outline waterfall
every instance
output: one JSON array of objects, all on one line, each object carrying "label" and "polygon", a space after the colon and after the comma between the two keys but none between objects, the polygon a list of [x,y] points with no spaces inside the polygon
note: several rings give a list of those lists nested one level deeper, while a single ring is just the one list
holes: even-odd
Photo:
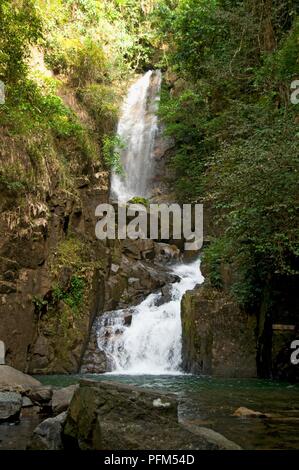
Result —
[{"label": "waterfall", "polygon": [[[136,307],[105,313],[99,320],[97,328],[97,339],[99,348],[105,352],[113,372],[117,374],[173,374],[180,373],[181,357],[181,327],[180,308],[181,300],[185,292],[192,289],[203,280],[199,267],[199,260],[189,264],[177,264],[172,270],[181,280],[171,285],[170,298],[167,302],[161,304],[161,293],[154,293],[150,295]],[[126,318],[132,314],[131,324],[126,326]]]},{"label": "waterfall", "polygon": [[[107,312],[98,317],[94,325],[95,339],[100,351],[104,352],[110,369],[113,373],[136,374],[173,374],[180,373],[181,357],[181,338],[182,330],[181,326],[180,309],[181,300],[185,292],[192,289],[204,280],[199,269],[200,262],[198,260],[192,263],[186,264],[181,263],[169,269],[171,274],[176,274],[179,280],[167,287],[168,291],[167,297],[163,296],[161,291],[150,295],[138,305],[134,307]],[[154,174],[153,154],[158,125],[157,112],[161,83],[161,73],[157,71],[149,71],[132,85],[123,106],[117,132],[125,145],[123,149],[119,149],[124,170],[124,176],[113,174],[111,184],[111,197],[126,202],[134,196],[150,197],[151,179]]]},{"label": "waterfall", "polygon": [[155,138],[157,130],[157,115],[158,103],[160,98],[161,78],[161,71],[149,71],[139,79],[132,85],[124,102],[117,129],[117,133],[121,140],[123,148],[118,149],[120,154],[122,164],[124,171],[124,175],[112,174],[111,191],[112,198],[126,201],[135,196],[148,197],[150,194],[150,182],[153,175],[153,151]]}]

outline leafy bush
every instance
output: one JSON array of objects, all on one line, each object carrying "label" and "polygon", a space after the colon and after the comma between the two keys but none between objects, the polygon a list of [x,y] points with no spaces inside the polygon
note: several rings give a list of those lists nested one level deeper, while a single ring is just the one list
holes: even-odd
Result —
[{"label": "leafy bush", "polygon": [[132,204],[140,204],[146,207],[149,207],[149,200],[143,197],[137,196],[129,200],[129,203]]},{"label": "leafy bush", "polygon": [[[212,208],[217,229],[217,236],[206,251],[205,260],[211,283],[220,288],[223,280],[221,271],[223,264],[229,264],[236,275],[232,278],[232,291],[243,305],[253,305],[259,302],[264,287],[274,278],[295,276],[298,272],[298,201],[296,185],[298,162],[298,119],[295,107],[289,107],[290,82],[299,74],[298,4],[291,0],[282,4],[275,2],[264,6],[268,24],[258,21],[259,12],[254,2],[180,0],[176,2],[161,1],[157,12],[162,42],[168,41],[167,62],[175,74],[162,96],[161,115],[166,125],[166,132],[176,139],[176,147],[172,161],[176,175],[175,186],[178,199],[182,201],[200,201]],[[177,74],[185,80],[176,80]]]},{"label": "leafy bush", "polygon": [[101,137],[111,131],[115,126],[117,122],[118,112],[118,98],[114,89],[110,86],[102,84],[92,84],[83,88],[79,89],[77,93],[80,100],[84,105],[95,122],[97,127],[97,131]]},{"label": "leafy bush", "polygon": [[118,174],[123,174],[123,169],[120,158],[120,150],[124,147],[124,143],[118,135],[110,136],[106,135],[103,139],[103,155],[105,163],[109,169],[113,170]]},{"label": "leafy bush", "polygon": [[71,79],[75,86],[83,86],[92,82],[100,82],[104,80],[106,72],[106,59],[101,45],[95,41],[88,37],[81,43],[80,42],[73,48],[69,51],[68,63]]},{"label": "leafy bush", "polygon": [[83,278],[76,275],[72,275],[70,282],[70,287],[67,289],[63,289],[59,286],[56,286],[53,290],[53,294],[52,292],[54,302],[60,300],[66,303],[72,310],[76,312],[82,304],[84,295],[85,284],[85,280]]},{"label": "leafy bush", "polygon": [[40,39],[42,34],[41,20],[37,13],[34,1],[30,0],[17,2],[13,2],[9,0],[2,0],[0,4],[0,79],[10,88],[14,87],[26,74],[28,67],[26,60],[30,53],[29,47]]}]

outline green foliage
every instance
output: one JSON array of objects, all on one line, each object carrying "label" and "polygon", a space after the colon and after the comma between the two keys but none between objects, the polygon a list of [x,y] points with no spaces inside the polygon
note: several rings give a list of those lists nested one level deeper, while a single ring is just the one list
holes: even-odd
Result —
[{"label": "green foliage", "polygon": [[56,286],[53,290],[53,299],[55,302],[62,301],[68,305],[73,311],[78,311],[78,310],[82,304],[84,296],[85,282],[83,278],[73,274],[70,281],[70,285],[68,289],[63,289],[59,286]]},{"label": "green foliage", "polygon": [[[117,147],[121,147],[121,143],[108,136],[114,131],[118,115],[119,98],[124,90],[124,82],[132,72],[150,63],[152,55],[155,50],[153,31],[150,25],[153,0],[138,2],[134,0],[53,0],[45,1],[2,0],[0,7],[0,79],[6,83],[6,103],[0,107],[0,123],[11,140],[3,157],[1,172],[1,187],[11,194],[25,195],[26,190],[36,194],[43,188],[49,188],[54,182],[75,194],[74,177],[88,171],[98,161],[101,146],[105,155],[105,162],[108,167],[121,172]],[[9,156],[9,145],[18,147],[11,160]],[[56,78],[50,78],[45,65],[52,69]]]},{"label": "green foliage", "polygon": [[156,3],[156,0],[145,0],[142,2],[137,2],[134,0],[115,0],[110,2],[110,9],[113,8],[114,14],[114,18],[118,18],[118,19],[127,33],[127,40],[123,52],[125,60],[132,69],[141,71],[151,63],[155,49],[155,32],[152,26],[152,11]]},{"label": "green foliage", "polygon": [[47,46],[46,60],[56,72],[65,73],[69,76],[75,86],[82,86],[92,82],[100,83],[114,79],[120,79],[131,70],[140,69],[150,63],[154,48],[153,30],[150,26],[150,15],[152,0],[148,1],[148,7],[145,0],[142,5],[134,0],[107,0],[100,2],[96,0],[72,1],[64,2],[51,0],[52,7],[39,1],[41,13],[45,20],[47,35]]},{"label": "green foliage", "polygon": [[[47,81],[37,83],[32,79],[26,78],[17,86],[10,89],[7,95],[5,104],[0,107],[0,123],[15,141],[22,141],[23,151],[27,153],[31,168],[26,167],[24,160],[17,160],[17,155],[14,156],[14,167],[9,160],[4,159],[1,170],[2,183],[10,190],[17,187],[33,191],[42,186],[49,177],[48,171],[53,165],[61,170],[58,176],[62,186],[65,180],[63,172],[70,173],[70,169],[75,170],[81,161],[95,161],[98,157],[98,151],[93,142],[88,129],[80,123],[73,111],[64,104],[62,100],[56,93],[56,83]],[[71,182],[70,174],[68,175],[68,186]],[[20,191],[19,195],[24,194],[24,191]],[[59,146],[54,145],[59,141]]]},{"label": "green foliage", "polygon": [[98,132],[101,137],[110,132],[115,126],[117,122],[118,112],[118,97],[115,90],[110,86],[102,84],[92,84],[80,89],[79,89],[77,93],[80,100],[88,111],[88,112],[95,122],[97,127]]},{"label": "green foliage", "polygon": [[[57,248],[57,252],[55,258],[55,262],[53,267],[57,268],[64,266],[70,266],[76,268],[81,268],[83,264],[83,259],[85,251],[84,243],[79,239],[73,236],[70,236],[64,240],[60,242]],[[57,270],[52,268],[52,272],[57,274]]]},{"label": "green foliage", "polygon": [[[36,193],[54,182],[75,193],[74,177],[90,170],[99,158],[102,145],[107,166],[121,172],[117,148],[122,144],[112,138],[101,140],[114,130],[118,115],[119,98],[124,89],[123,83],[132,71],[146,63],[153,51],[152,31],[148,24],[152,1],[144,2],[109,0],[53,0],[45,1],[2,0],[0,7],[0,79],[6,83],[6,103],[0,107],[0,123],[11,140],[11,144],[18,147],[19,153],[14,152],[12,165],[7,144],[1,171],[1,187],[11,194],[25,195],[26,190]],[[50,78],[39,56],[45,59],[45,64],[53,70],[56,78]],[[41,69],[32,63],[37,59],[41,64]]]},{"label": "green foliage", "polygon": [[219,238],[212,241],[212,243],[205,249],[203,258],[204,262],[208,267],[209,271],[208,273],[210,282],[213,287],[218,289],[223,287],[223,281],[221,271],[221,266],[227,259],[227,245],[223,239]]},{"label": "green foliage", "polygon": [[53,42],[46,55],[47,63],[57,72],[67,74],[70,78],[73,85],[79,87],[84,86],[92,82],[99,82],[103,81],[107,72],[107,67],[105,55],[101,44],[89,37],[68,39],[58,37]]},{"label": "green foliage", "polygon": [[52,87],[45,83],[43,87],[39,86],[35,81],[29,79],[24,81],[22,87],[17,89],[8,96],[6,107],[6,114],[2,114],[4,122],[10,125],[11,131],[17,133],[30,133],[35,130],[49,129],[50,127],[56,137],[66,137],[77,134],[82,128],[76,120],[73,112],[65,106],[61,98],[56,95]]},{"label": "green foliage", "polygon": [[44,308],[48,306],[48,301],[39,296],[33,296],[33,297],[32,301],[34,305],[37,312],[40,313],[41,313]]},{"label": "green foliage", "polygon": [[262,129],[244,142],[229,146],[216,154],[208,177],[216,208],[225,209],[224,218],[229,227],[227,232],[232,238],[250,245],[254,252],[260,256],[267,257],[269,265],[275,272],[292,273],[296,246],[298,220],[296,212],[297,188],[297,178],[296,171],[299,161],[299,157],[297,149],[296,128],[290,117],[272,115],[273,123],[271,127]]},{"label": "green foliage", "polygon": [[17,195],[21,193],[19,192],[23,193],[26,188],[26,184],[24,182],[12,179],[11,178],[10,180],[6,173],[4,176],[0,172],[0,188],[15,195]]},{"label": "green foliage", "polygon": [[146,207],[149,207],[149,200],[143,197],[136,196],[129,200],[129,203],[132,204],[140,204]]},{"label": "green foliage", "polygon": [[[299,19],[295,20],[289,33],[283,37],[279,48],[271,54],[263,54],[261,58],[262,60],[262,66],[255,71],[255,86],[263,90],[267,93],[271,90],[278,90],[285,87],[285,93],[288,93],[289,83],[298,77],[299,65],[299,43],[298,39],[299,35]],[[289,97],[287,96],[281,96],[277,93],[275,93],[276,98],[284,99],[284,105],[288,105]]]},{"label": "green foliage", "polygon": [[[51,179],[51,170],[59,175],[59,184],[87,171],[102,151],[104,163],[109,169],[121,173],[120,151],[125,144],[113,134],[117,118],[121,83],[133,70],[141,71],[159,62],[172,78],[163,87],[160,114],[166,125],[166,133],[175,138],[176,146],[171,165],[175,172],[174,185],[179,202],[204,201],[213,211],[217,224],[217,236],[205,253],[212,285],[221,288],[223,265],[229,263],[238,274],[234,279],[232,289],[241,303],[251,305],[261,292],[266,279],[277,276],[294,276],[298,267],[298,232],[296,176],[298,165],[298,109],[289,105],[290,82],[299,75],[299,43],[298,2],[290,0],[268,2],[221,0],[146,0],[139,2],[132,0],[86,0],[14,1],[2,0],[0,7],[0,77],[7,85],[6,103],[0,109],[0,122],[8,138],[13,140],[16,148],[1,164],[0,187],[14,197],[33,191]],[[45,53],[45,59],[58,77],[51,79],[29,72],[28,61],[31,47],[42,42]],[[58,261],[79,268],[83,263],[80,243],[69,238],[59,249]],[[81,121],[61,98],[59,88],[63,84],[78,100],[72,108],[79,111]]]},{"label": "green foliage", "polygon": [[283,3],[273,2],[270,10],[265,13],[270,22],[260,23],[260,11],[253,2],[180,0],[173,2],[162,1],[157,12],[160,21],[161,41],[168,41],[168,51],[165,62],[180,79],[175,79],[163,93],[160,113],[166,125],[166,132],[176,139],[176,150],[171,162],[176,174],[175,187],[180,201],[200,201],[212,208],[218,235],[206,251],[205,260],[211,283],[220,289],[222,283],[222,267],[229,263],[235,275],[232,280],[232,291],[243,305],[252,305],[258,301],[265,284],[269,279],[279,276],[294,276],[298,271],[298,196],[297,192],[298,146],[298,120],[296,107],[289,106],[290,82],[299,75],[298,5],[291,0]]},{"label": "green foliage", "polygon": [[70,66],[73,79],[76,86],[81,86],[93,82],[102,82],[105,76],[105,56],[102,47],[90,38],[86,38],[81,46],[81,44],[75,52],[73,58],[72,56]]},{"label": "green foliage", "polygon": [[183,91],[179,96],[172,96],[164,89],[162,93],[162,99],[159,113],[163,121],[167,123],[166,134],[175,138],[177,151],[170,164],[174,169],[177,177],[174,183],[178,199],[180,202],[194,201],[202,187],[199,177],[202,173],[203,169],[198,158],[198,151],[203,150],[202,141],[203,136],[202,123],[198,115],[198,108],[203,106],[203,99],[191,89]]},{"label": "green foliage", "polygon": [[123,169],[120,158],[120,153],[121,149],[125,148],[125,144],[117,134],[112,136],[106,135],[103,139],[103,155],[106,166],[110,169],[114,171],[118,174],[123,174]]},{"label": "green foliage", "polygon": [[39,315],[46,313],[49,308],[55,308],[58,302],[62,301],[63,302],[70,307],[70,308],[74,313],[78,312],[83,303],[85,287],[86,287],[86,281],[81,277],[77,275],[73,275],[70,280],[70,285],[66,288],[62,288],[61,286],[57,285],[52,289],[51,296],[47,298],[48,299],[38,296],[34,296],[32,300],[36,310]]},{"label": "green foliage", "polygon": [[2,0],[0,6],[0,79],[5,83],[8,88],[15,86],[19,81],[23,79],[26,74],[28,67],[26,63],[26,59],[29,55],[29,47],[36,42],[42,36],[41,22],[35,8],[34,1],[30,0],[18,0],[14,1],[8,0]]}]

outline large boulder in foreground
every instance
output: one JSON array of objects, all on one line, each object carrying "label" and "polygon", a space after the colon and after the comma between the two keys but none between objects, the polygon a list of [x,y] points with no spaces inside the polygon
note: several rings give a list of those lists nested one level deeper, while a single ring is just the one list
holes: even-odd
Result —
[{"label": "large boulder in foreground", "polygon": [[4,390],[25,392],[34,388],[41,386],[41,383],[37,380],[29,375],[22,372],[7,365],[0,365],[0,390]]},{"label": "large boulder in foreground", "polygon": [[174,395],[166,394],[114,382],[83,380],[74,395],[69,408],[65,425],[63,431],[63,440],[65,449],[117,450],[188,449],[240,449],[237,445],[223,438],[222,442],[210,436],[205,436],[202,432],[197,433],[185,428],[178,423],[177,414],[177,401]]},{"label": "large boulder in foreground", "polygon": [[18,421],[19,419],[21,409],[22,405],[22,398],[21,394],[13,392],[0,392],[0,423]]}]

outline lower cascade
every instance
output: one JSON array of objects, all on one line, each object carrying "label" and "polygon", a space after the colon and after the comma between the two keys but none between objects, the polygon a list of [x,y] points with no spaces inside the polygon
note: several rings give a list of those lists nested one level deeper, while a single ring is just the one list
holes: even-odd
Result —
[{"label": "lower cascade", "polygon": [[[185,292],[192,289],[204,280],[200,272],[200,260],[187,264],[178,264],[172,268],[172,273],[178,276],[179,280],[170,286],[169,298],[167,302],[161,304],[162,292],[151,294],[137,306],[129,309],[124,309],[107,312],[99,318],[97,328],[97,338],[98,346],[105,354],[112,372],[118,374],[180,374],[181,356],[181,329],[180,306],[181,300]],[[126,324],[129,317],[130,325]]]}]

